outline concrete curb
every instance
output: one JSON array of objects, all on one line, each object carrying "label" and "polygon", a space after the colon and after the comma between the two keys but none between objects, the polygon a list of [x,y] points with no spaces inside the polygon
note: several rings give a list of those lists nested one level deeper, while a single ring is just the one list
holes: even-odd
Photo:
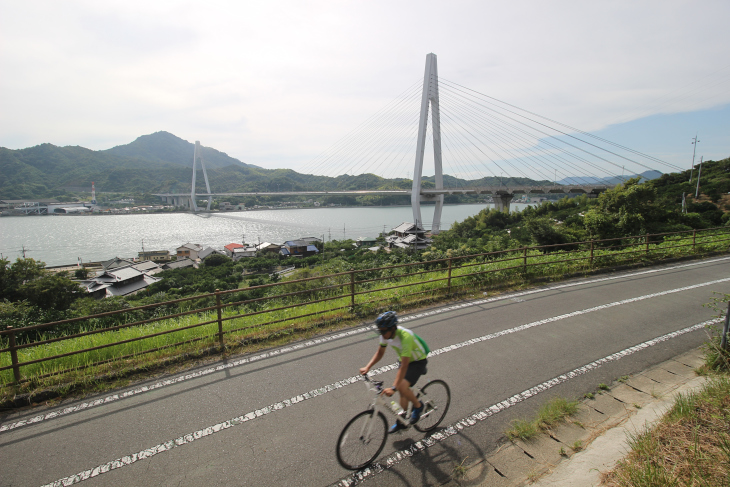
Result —
[{"label": "concrete curb", "polygon": [[706,382],[708,378],[696,376],[693,370],[704,363],[702,352],[696,349],[612,384],[610,390],[597,394],[594,399],[583,400],[577,413],[571,420],[530,441],[515,441],[502,446],[483,459],[469,466],[463,478],[450,480],[445,486],[478,485],[482,487],[513,487],[530,485],[536,487],[599,487],[601,473],[608,471],[629,452],[627,438],[655,424],[674,403],[676,395],[696,390]]}]

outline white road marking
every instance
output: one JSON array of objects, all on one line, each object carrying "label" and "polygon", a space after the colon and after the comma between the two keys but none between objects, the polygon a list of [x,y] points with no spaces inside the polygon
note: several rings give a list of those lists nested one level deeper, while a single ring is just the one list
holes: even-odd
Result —
[{"label": "white road marking", "polygon": [[[360,376],[353,376],[345,379],[244,414],[228,420],[165,442],[139,452],[128,455],[95,467],[55,481],[45,486],[68,486],[112,470],[120,468],[188,443],[286,408],[298,403],[330,392],[361,380]],[[429,357],[436,356],[477,343],[560,320],[639,301],[707,286],[718,283],[730,281],[730,277],[712,281],[627,299],[557,316],[474,338],[431,351]],[[700,328],[710,322],[706,322],[663,336],[671,338]],[[368,375],[375,376],[396,368],[397,364],[393,363],[371,371]],[[651,341],[631,348],[624,356],[647,347],[646,343],[656,344]],[[667,339],[661,337],[654,340],[658,343]],[[605,358],[595,363],[606,363]]]},{"label": "white road marking", "polygon": [[[69,414],[88,409],[152,391],[157,389],[225,370],[283,354],[369,331],[375,328],[373,324],[325,336],[289,346],[271,350],[264,353],[190,373],[171,379],[164,380],[151,385],[144,386],[88,402],[52,411],[48,413],[11,423],[0,425],[0,433],[21,427],[64,416]],[[509,299],[518,299],[522,296],[560,289],[660,272],[670,270],[729,260],[730,256],[721,258],[644,271],[558,285],[502,295],[490,298],[476,300],[440,308],[423,313],[399,317],[399,321],[403,322],[469,307]]]},{"label": "white road marking", "polygon": [[718,318],[700,323],[650,340],[600,359],[544,382],[491,406],[485,408],[446,427],[441,431],[436,432],[413,444],[410,448],[397,451],[387,456],[382,460],[362,470],[355,472],[331,485],[330,487],[351,487],[398,464],[404,459],[412,456],[484,420],[529,398],[545,391],[557,385],[596,369],[607,363],[616,361],[652,346],[673,338],[704,328],[709,325],[720,323],[723,319]]}]

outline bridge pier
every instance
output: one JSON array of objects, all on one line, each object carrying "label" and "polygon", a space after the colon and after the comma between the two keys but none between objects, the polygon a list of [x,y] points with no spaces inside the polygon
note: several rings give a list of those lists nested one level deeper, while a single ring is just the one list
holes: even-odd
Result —
[{"label": "bridge pier", "polygon": [[513,194],[496,194],[492,196],[495,206],[495,210],[509,213],[510,209],[510,203],[514,196]]}]

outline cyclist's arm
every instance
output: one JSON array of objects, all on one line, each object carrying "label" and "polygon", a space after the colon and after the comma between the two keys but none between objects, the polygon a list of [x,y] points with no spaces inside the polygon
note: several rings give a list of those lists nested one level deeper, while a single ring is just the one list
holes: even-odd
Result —
[{"label": "cyclist's arm", "polygon": [[387,347],[381,345],[368,363],[365,367],[360,368],[360,373],[364,375],[370,370],[373,365],[380,361],[384,354]]}]

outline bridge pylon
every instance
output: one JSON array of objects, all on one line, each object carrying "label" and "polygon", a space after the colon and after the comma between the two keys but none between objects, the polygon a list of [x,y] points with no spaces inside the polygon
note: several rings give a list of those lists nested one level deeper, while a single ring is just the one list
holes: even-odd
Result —
[{"label": "bridge pylon", "polygon": [[191,195],[191,203],[190,208],[195,212],[199,211],[196,201],[196,186],[197,164],[199,160],[201,165],[208,195],[207,211],[210,211],[212,200],[211,192],[204,160],[202,157],[202,152],[200,142],[196,140],[195,145],[193,166]]},{"label": "bridge pylon", "polygon": [[416,154],[411,198],[414,223],[418,226],[423,227],[420,204],[423,199],[435,200],[435,207],[431,233],[438,234],[440,230],[440,222],[444,199],[444,195],[421,195],[421,184],[429,109],[429,104],[431,109],[435,174],[435,189],[439,190],[443,189],[443,180],[440,123],[440,117],[438,87],[437,56],[433,53],[429,53],[426,58],[426,62]]}]

